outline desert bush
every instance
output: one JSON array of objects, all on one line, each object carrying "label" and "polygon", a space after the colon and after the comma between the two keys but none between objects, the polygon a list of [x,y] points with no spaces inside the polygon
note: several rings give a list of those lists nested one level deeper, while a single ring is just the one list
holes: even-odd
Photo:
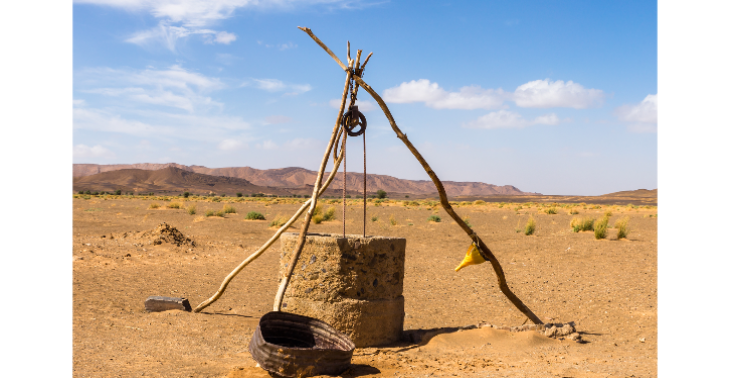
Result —
[{"label": "desert bush", "polygon": [[208,210],[206,210],[205,215],[207,217],[213,216],[217,213],[214,210],[210,209]]},{"label": "desert bush", "polygon": [[527,222],[527,223],[524,230],[525,235],[530,235],[534,234],[536,227],[536,223],[533,216],[531,215]]},{"label": "desert bush", "polygon": [[236,209],[233,207],[229,205],[225,205],[222,211],[227,214],[230,213],[236,213]]},{"label": "desert bush", "polygon": [[183,197],[186,198],[188,198],[190,196],[190,192],[187,192],[187,191],[183,193]]},{"label": "desert bush", "polygon": [[160,207],[160,205],[156,203],[152,203],[151,205],[150,203],[149,209],[156,209]]},{"label": "desert bush", "polygon": [[574,207],[572,208],[571,209],[569,213],[572,215],[579,214],[579,211]]},{"label": "desert bush", "polygon": [[187,213],[190,215],[195,215],[196,213],[196,206],[194,205],[192,205],[187,208]]},{"label": "desert bush", "polygon": [[617,238],[619,239],[626,238],[629,232],[629,231],[628,227],[629,217],[624,217],[614,223],[614,227],[618,230],[618,234]]},{"label": "desert bush", "polygon": [[123,190],[116,190],[115,194],[117,195],[121,195],[122,191]]},{"label": "desert bush", "polygon": [[214,215],[219,217],[223,217],[225,216],[225,212],[223,210],[219,210],[215,212]]},{"label": "desert bush", "polygon": [[546,209],[543,211],[547,214],[556,214],[558,213],[556,208],[554,207],[550,207]]},{"label": "desert bush", "polygon": [[243,194],[239,192],[240,193],[236,193],[237,198],[238,197],[242,197],[243,195]]},{"label": "desert bush", "polygon": [[219,197],[215,197],[211,200],[214,202],[221,202],[221,198]]},{"label": "desert bush", "polygon": [[472,203],[475,205],[484,205],[486,202],[482,200],[477,200]]},{"label": "desert bush", "polygon": [[377,222],[379,218],[376,216],[372,216],[371,219],[372,222]]},{"label": "desert bush", "polygon": [[441,222],[441,218],[437,215],[431,215],[428,219],[429,222],[437,222],[435,223]]},{"label": "desert bush", "polygon": [[165,207],[172,209],[180,209],[181,207],[180,203],[174,202],[173,202],[169,204]]},{"label": "desert bush", "polygon": [[603,216],[610,217],[613,215],[611,211],[609,211],[611,210],[607,211],[603,214],[605,215]]},{"label": "desert bush", "polygon": [[323,221],[327,221],[334,220],[335,218],[335,212],[336,210],[334,206],[330,206],[322,215],[322,219]]},{"label": "desert bush", "polygon": [[576,218],[571,219],[570,226],[573,232],[587,231],[592,231],[594,226],[594,219],[588,217]]},{"label": "desert bush", "polygon": [[392,226],[396,226],[397,225],[397,221],[392,213],[389,218],[389,221]]},{"label": "desert bush", "polygon": [[382,199],[383,199],[387,197],[387,193],[383,190],[381,189],[376,192],[376,194],[377,198]]},{"label": "desert bush", "polygon": [[248,212],[245,218],[245,219],[250,220],[265,220],[265,219],[264,215],[260,213],[255,211],[250,211],[252,212]]},{"label": "desert bush", "polygon": [[324,218],[322,214],[316,214],[318,215],[313,215],[312,220],[315,224],[319,224],[323,222]]},{"label": "desert bush", "polygon": [[594,235],[597,240],[603,239],[606,237],[609,219],[609,217],[605,216],[598,221],[596,223],[594,227]]}]

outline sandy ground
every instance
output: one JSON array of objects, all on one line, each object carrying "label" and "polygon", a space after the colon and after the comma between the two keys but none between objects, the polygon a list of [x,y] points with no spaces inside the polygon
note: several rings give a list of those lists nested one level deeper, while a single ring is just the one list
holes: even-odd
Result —
[{"label": "sandy ground", "polygon": [[[585,343],[551,339],[532,332],[515,333],[487,328],[456,331],[452,328],[485,323],[512,326],[523,324],[526,320],[496,288],[496,277],[488,263],[453,272],[471,242],[444,211],[415,206],[369,206],[368,211],[368,234],[407,237],[404,293],[406,310],[405,329],[411,333],[434,329],[434,336],[419,343],[405,341],[388,347],[356,349],[352,367],[342,376],[467,377],[651,377],[657,376],[657,230],[656,209],[631,209],[627,207],[579,208],[580,216],[601,217],[608,208],[613,214],[610,224],[625,216],[630,216],[628,240],[616,240],[616,229],[609,229],[608,239],[598,241],[589,232],[573,233],[569,227],[572,216],[560,207],[558,215],[547,215],[534,206],[518,210],[491,204],[456,207],[456,211],[471,223],[502,263],[512,290],[545,322],[574,322]],[[169,202],[138,199],[74,199],[73,209],[73,293],[74,377],[269,377],[251,358],[247,348],[259,317],[271,310],[278,280],[279,242],[235,278],[222,298],[199,314],[177,311],[146,313],[143,302],[150,295],[187,297],[193,307],[213,294],[225,276],[276,231],[268,223],[278,215],[291,215],[300,205],[256,202],[233,203],[238,212],[222,218],[201,216],[208,209],[221,210],[223,203],[188,201],[184,205],[197,204],[197,216],[183,210],[163,209]],[[135,234],[153,229],[162,222],[169,223],[194,240],[197,246],[149,245],[150,239]],[[348,206],[348,233],[362,230],[362,209]],[[336,204],[338,220],[311,226],[312,232],[341,232],[341,206]],[[530,214],[537,219],[537,233],[531,237],[514,231],[523,228]],[[253,210],[266,214],[268,221],[247,221],[244,214]],[[426,221],[434,212],[444,219],[440,224]],[[152,201],[164,206],[158,210],[147,209]]]}]

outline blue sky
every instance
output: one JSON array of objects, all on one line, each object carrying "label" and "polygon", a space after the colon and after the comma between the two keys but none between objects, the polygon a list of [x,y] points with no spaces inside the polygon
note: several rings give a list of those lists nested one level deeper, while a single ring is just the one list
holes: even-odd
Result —
[{"label": "blue sky", "polygon": [[[363,78],[385,99],[397,122],[442,180],[479,181],[547,194],[599,195],[615,191],[657,187],[657,6],[653,1],[586,2],[582,1],[441,2],[381,1],[270,1],[222,0],[204,1],[86,0],[73,2],[74,163],[116,163],[167,162],[213,167],[246,166],[262,169],[295,166],[316,170],[338,113],[332,105],[342,94],[345,74],[324,51],[296,26],[310,27],[344,62],[347,39],[365,55],[374,52]],[[410,179],[429,179],[393,132],[387,121],[368,94],[360,90],[359,103],[367,118],[368,172]],[[362,172],[362,141],[349,139],[348,169]]]}]

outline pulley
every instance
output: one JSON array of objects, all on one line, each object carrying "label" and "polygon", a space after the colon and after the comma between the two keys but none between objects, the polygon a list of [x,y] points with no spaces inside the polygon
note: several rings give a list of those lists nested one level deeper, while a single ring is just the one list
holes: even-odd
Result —
[{"label": "pulley", "polygon": [[[365,130],[367,125],[367,121],[364,115],[358,111],[358,105],[353,105],[342,117],[341,124],[345,129],[349,136],[354,137],[359,136],[363,134]],[[359,129],[355,129],[358,127],[359,125]]]}]

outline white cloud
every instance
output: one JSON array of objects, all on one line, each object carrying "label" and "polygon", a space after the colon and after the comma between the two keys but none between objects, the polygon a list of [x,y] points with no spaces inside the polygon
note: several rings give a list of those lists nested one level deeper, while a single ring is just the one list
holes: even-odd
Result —
[{"label": "white cloud", "polygon": [[[77,74],[77,82],[81,92],[98,94],[109,97],[120,97],[133,102],[167,106],[182,109],[192,113],[198,110],[214,107],[221,108],[222,104],[213,100],[207,93],[226,87],[219,79],[207,77],[201,74],[189,71],[179,66],[175,65],[167,69],[159,70],[151,68],[139,71],[100,68],[83,70]],[[95,87],[83,89],[91,86]]]},{"label": "white cloud", "polygon": [[596,89],[586,89],[581,85],[572,81],[565,82],[561,80],[554,81],[547,79],[531,81],[518,87],[513,94],[512,98],[516,105],[520,107],[535,108],[541,108],[564,107],[580,109],[601,105],[605,96],[602,90]]},{"label": "white cloud", "polygon": [[216,33],[215,41],[218,43],[225,44],[229,44],[237,39],[236,35],[234,34],[223,31],[221,32]]},{"label": "white cloud", "polygon": [[272,116],[267,116],[265,119],[265,124],[279,124],[288,123],[292,121],[293,120],[289,117],[280,115],[276,115]]},{"label": "white cloud", "polygon": [[449,92],[440,87],[437,83],[432,83],[426,79],[420,79],[402,83],[399,86],[385,90],[383,97],[386,102],[397,103],[403,103],[424,102],[427,106],[437,109],[493,109],[501,106],[505,97],[505,92],[500,89],[484,89],[478,86],[467,86],[463,87],[457,92]]},{"label": "white cloud", "polygon": [[[374,103],[370,101],[362,100],[357,100],[356,103],[360,112],[367,112],[377,109]],[[341,99],[331,99],[329,102],[329,106],[339,110]],[[345,112],[349,106],[349,98],[345,105]]]},{"label": "white cloud", "polygon": [[81,99],[74,99],[73,101],[73,105],[81,107],[81,106],[85,106],[86,104],[85,100]]},{"label": "white cloud", "polygon": [[629,123],[629,130],[635,132],[656,132],[658,119],[657,113],[658,99],[658,95],[646,95],[644,100],[638,104],[634,105],[624,105],[615,109],[614,113],[621,121]]},{"label": "white cloud", "polygon": [[265,141],[259,144],[256,144],[256,148],[267,150],[273,150],[278,148],[278,145],[272,141],[270,140],[265,140]]},{"label": "white cloud", "polygon": [[[285,83],[280,80],[276,79],[253,79],[254,85],[257,88],[271,92],[291,91],[286,95],[294,95],[310,91],[313,88],[308,84],[289,84]],[[247,86],[251,84],[245,81],[241,86]]]},{"label": "white cloud", "polygon": [[111,159],[117,156],[112,152],[103,146],[97,145],[91,147],[83,144],[79,144],[73,147],[73,155],[74,159],[87,159],[94,158]]},{"label": "white cloud", "polygon": [[[203,29],[233,16],[237,9],[249,8],[264,9],[290,9],[294,7],[321,4],[338,7],[348,8],[359,1],[346,0],[192,0],[73,0],[77,4],[88,4],[118,8],[131,12],[146,12],[161,20],[157,28],[138,32],[132,35],[127,41],[135,44],[146,45],[152,42],[161,42],[168,50],[175,52],[175,42],[192,34],[208,34]],[[236,40],[236,36],[227,32],[215,32],[215,39],[204,39],[208,43],[212,42],[228,44]],[[297,46],[290,44],[279,45],[282,50]]]},{"label": "white cloud", "polygon": [[528,126],[540,124],[545,125],[557,125],[560,121],[556,114],[552,113],[547,114],[537,117],[533,120],[527,120],[520,114],[515,112],[504,110],[501,110],[492,112],[480,117],[476,120],[464,124],[464,127],[471,128],[489,129],[506,128],[523,128]]},{"label": "white cloud", "polygon": [[225,139],[219,143],[218,148],[221,150],[226,151],[230,151],[237,150],[243,147],[245,147],[245,143],[241,141],[233,139]]}]

